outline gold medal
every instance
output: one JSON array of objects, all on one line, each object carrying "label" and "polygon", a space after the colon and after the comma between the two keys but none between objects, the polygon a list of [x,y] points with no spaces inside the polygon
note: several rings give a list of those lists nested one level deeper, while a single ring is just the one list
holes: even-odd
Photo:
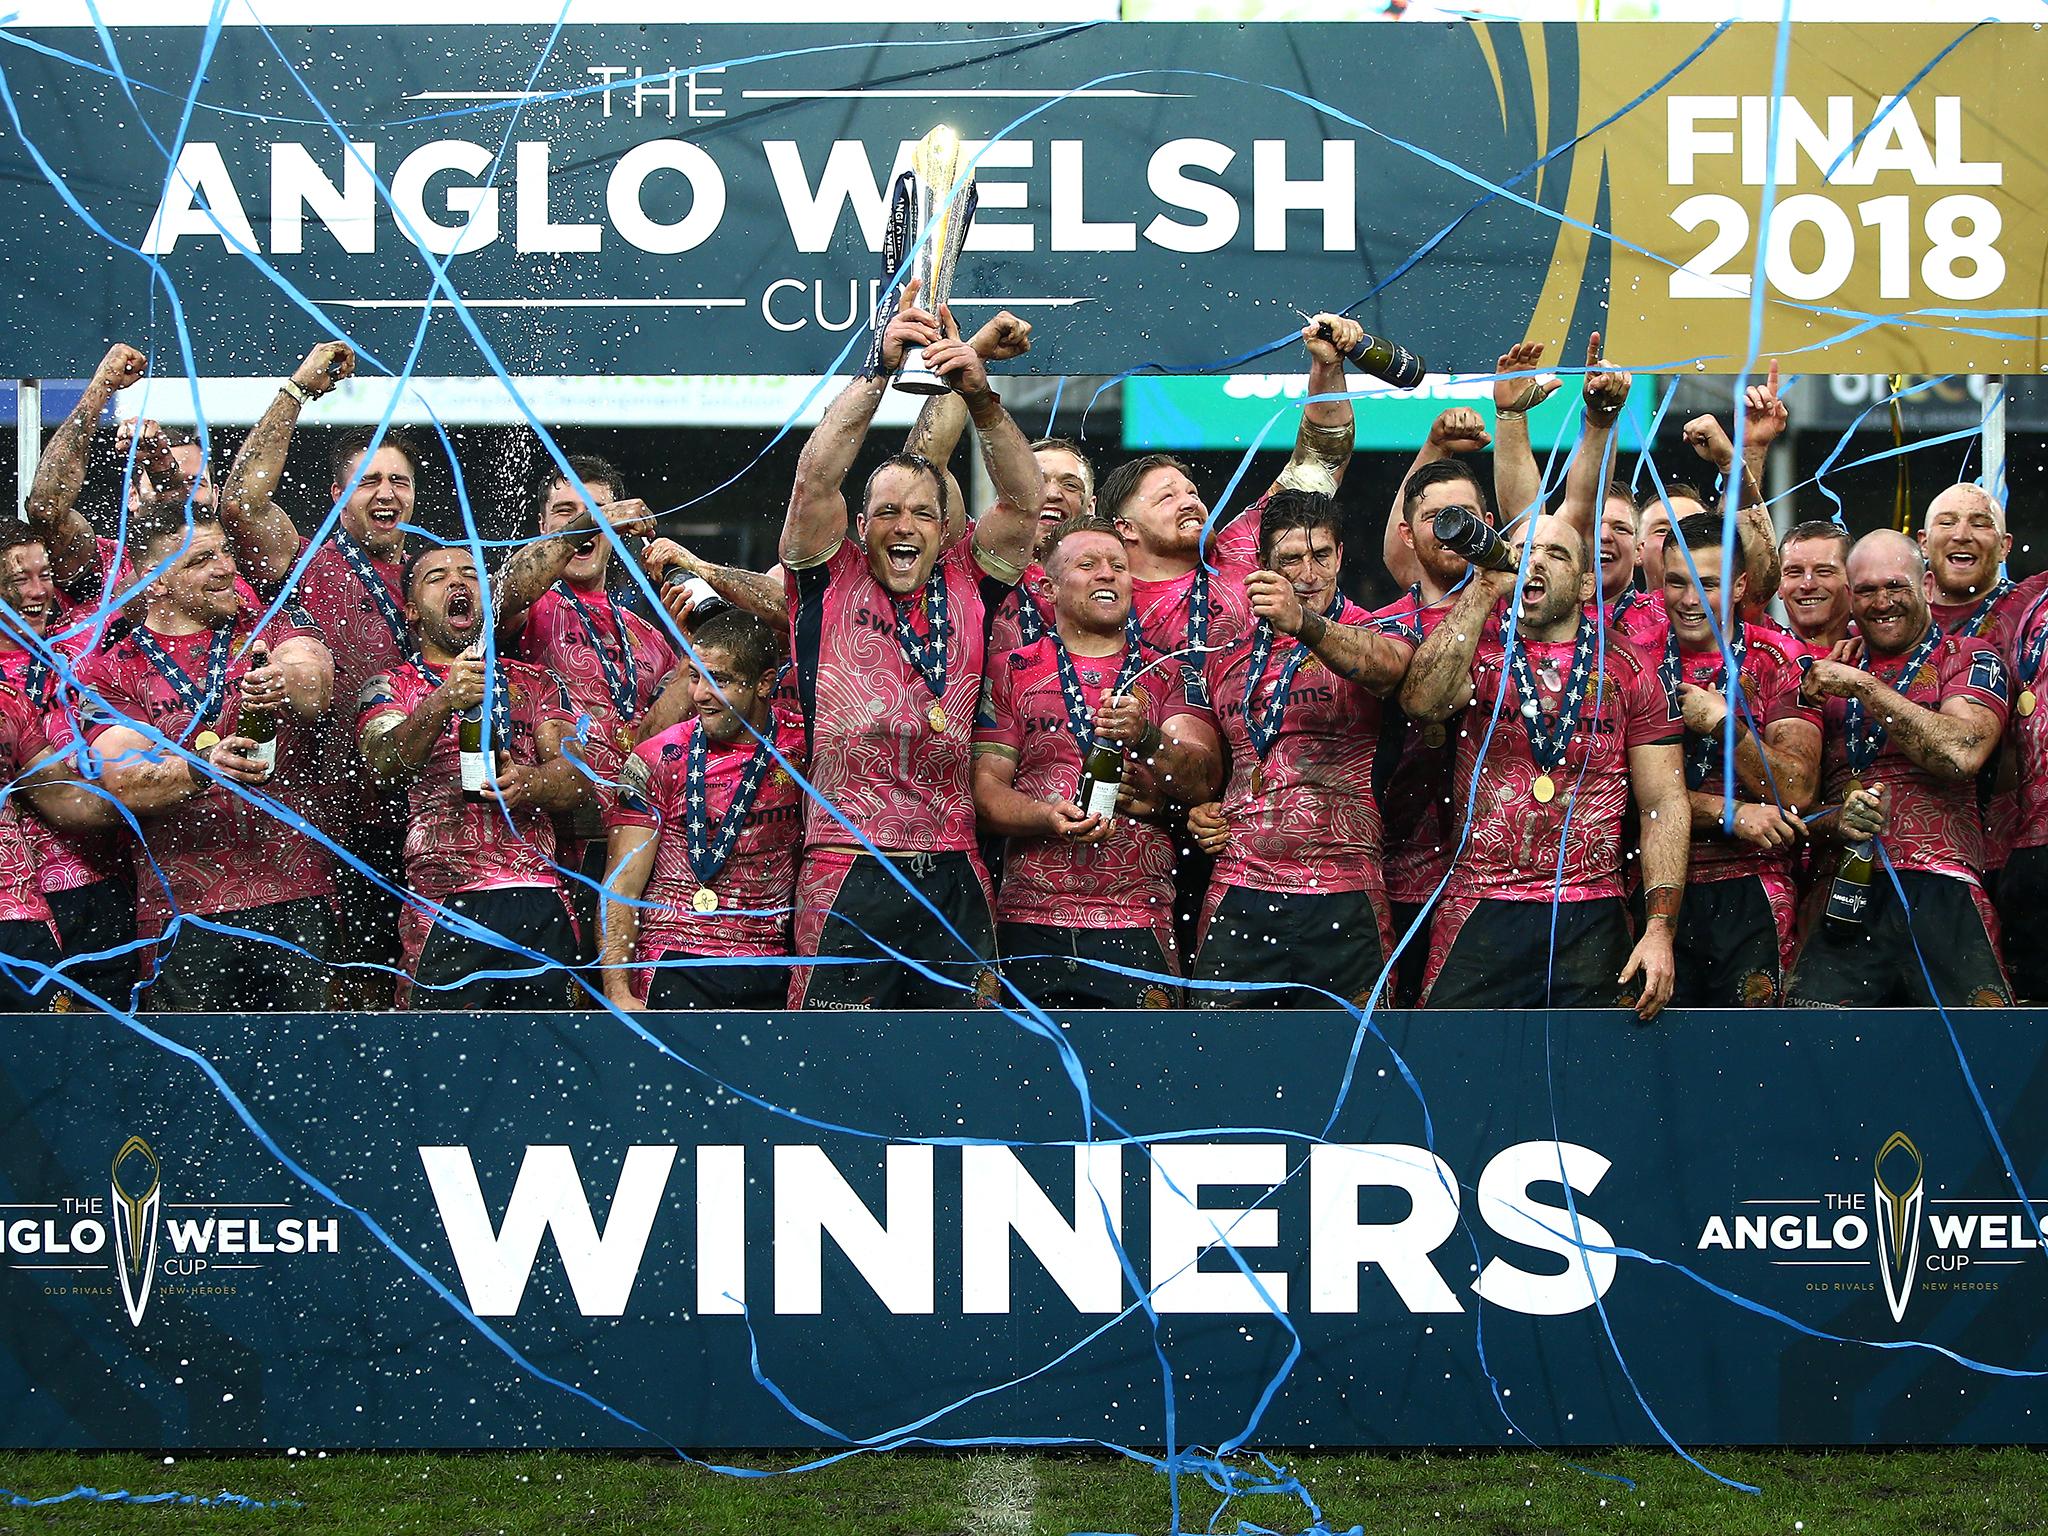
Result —
[{"label": "gold medal", "polygon": [[633,727],[629,724],[621,723],[617,729],[616,734],[617,745],[622,753],[631,754],[635,747],[634,732]]},{"label": "gold medal", "polygon": [[771,777],[771,781],[774,786],[779,789],[788,787],[793,781],[787,771],[777,767]]},{"label": "gold medal", "polygon": [[927,712],[927,720],[933,732],[942,735],[947,729],[947,716],[942,704],[934,703]]},{"label": "gold medal", "polygon": [[695,912],[707,915],[716,911],[718,906],[718,896],[710,886],[702,886],[695,892],[691,903]]},{"label": "gold medal", "polygon": [[1252,770],[1250,776],[1250,786],[1253,796],[1263,795],[1265,784],[1262,766],[1255,766]]},{"label": "gold medal", "polygon": [[221,737],[212,730],[199,732],[193,741],[193,750],[203,753],[209,752],[220,743]]},{"label": "gold medal", "polygon": [[1540,804],[1548,804],[1554,799],[1556,792],[1556,784],[1549,774],[1543,773],[1536,778],[1532,787],[1533,798]]},{"label": "gold medal", "polygon": [[1445,745],[1447,738],[1447,729],[1442,722],[1429,722],[1423,727],[1422,738],[1425,747],[1432,749],[1439,749]]},{"label": "gold medal", "polygon": [[2017,704],[2018,713],[2023,717],[2030,717],[2035,711],[2037,700],[2031,689],[2023,688],[2018,695]]}]

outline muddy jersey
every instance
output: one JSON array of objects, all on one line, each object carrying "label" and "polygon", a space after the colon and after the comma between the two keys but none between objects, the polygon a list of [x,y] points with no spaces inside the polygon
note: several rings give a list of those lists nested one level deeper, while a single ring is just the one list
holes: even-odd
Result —
[{"label": "muddy jersey", "polygon": [[[1220,885],[1296,893],[1375,891],[1383,889],[1381,819],[1372,781],[1382,710],[1381,701],[1362,685],[1337,675],[1291,637],[1275,633],[1265,668],[1247,697],[1257,630],[1255,626],[1228,649],[1204,658],[1208,693],[1231,766],[1222,802],[1230,839],[1216,860],[1215,881]],[[1250,714],[1271,721],[1278,707],[1278,731],[1262,761],[1253,744]],[[1420,641],[1417,630],[1385,624],[1379,632],[1410,650]],[[1370,614],[1346,600],[1335,622],[1368,625]],[[1302,657],[1290,680],[1286,676],[1289,660]]]},{"label": "muddy jersey", "polygon": [[[794,658],[814,784],[860,834],[881,850],[915,852],[974,850],[976,829],[971,787],[971,737],[982,684],[990,618],[1012,587],[977,565],[969,533],[941,553],[933,574],[943,583],[944,623],[936,631],[924,588],[899,603],[872,577],[863,546],[849,539],[818,563],[786,572]],[[806,846],[857,844],[858,839],[814,799],[806,810]],[[899,611],[930,661],[944,644],[944,690],[936,694],[899,639]]]},{"label": "muddy jersey", "polygon": [[[1391,698],[1381,703],[1382,721],[1375,759],[1375,787],[1382,813],[1385,884],[1389,901],[1416,906],[1433,897],[1449,872],[1461,822],[1453,812],[1456,747],[1452,737],[1457,723],[1411,721]],[[1417,587],[1371,617],[1415,634],[1418,645],[1432,633],[1457,600],[1454,592],[1431,604],[1424,603]]]},{"label": "muddy jersey", "polygon": [[[329,818],[323,827],[338,838],[353,826],[396,828],[405,821],[405,798],[374,783],[360,755],[356,705],[371,679],[393,672],[413,649],[400,616],[396,630],[368,585],[352,569],[335,538],[330,536],[307,562],[294,591],[295,598],[320,626],[335,661],[334,705],[323,722],[321,742],[325,772],[335,791],[323,809]],[[379,559],[365,551],[366,563],[391,599],[393,615],[403,615],[399,561]],[[298,559],[305,559],[309,544],[302,539]]]},{"label": "muddy jersey", "polygon": [[[112,830],[86,832],[49,826],[25,803],[21,809],[21,827],[35,865],[39,887],[45,894],[76,889],[127,874],[130,863],[125,834]],[[46,740],[55,752],[77,764],[80,757],[82,702],[76,690],[54,669],[22,649],[0,654],[0,678],[24,695],[38,713]],[[90,637],[81,635],[55,646],[75,674]]]},{"label": "muddy jersey", "polygon": [[[1257,567],[1265,497],[1217,529],[1207,557],[1211,570],[1200,565],[1184,575],[1156,580],[1133,578],[1133,607],[1144,643],[1161,653],[1180,653],[1195,645],[1228,646],[1251,628],[1252,618],[1244,589],[1244,577]],[[1207,709],[1200,685],[1204,655],[1196,653],[1167,664],[1179,672],[1193,704]],[[1196,619],[1198,590],[1206,621]],[[1206,630],[1206,642],[1197,632]]]},{"label": "muddy jersey", "polygon": [[[332,858],[324,846],[259,804],[216,782],[201,794],[141,821],[146,847],[134,851],[139,932],[154,937],[176,911],[208,915],[327,895],[332,891]],[[115,725],[159,733],[204,757],[192,744],[205,729],[225,736],[240,712],[240,680],[252,662],[245,646],[261,610],[246,608],[233,623],[232,659],[222,705],[208,720],[194,724],[191,708],[136,645],[136,632],[82,661],[78,675],[97,690],[116,714],[92,718],[87,727],[94,742]],[[287,706],[278,711],[276,769],[270,780],[248,793],[273,799],[313,826],[332,820],[318,729]],[[151,634],[156,644],[202,688],[212,632],[177,636]],[[322,638],[309,617],[288,607],[262,633],[273,654],[289,640]]]},{"label": "muddy jersey", "polygon": [[[1087,846],[1056,837],[1011,838],[1007,844],[996,910],[999,922],[1096,929],[1153,928],[1172,923],[1174,852],[1171,834],[1161,827],[1117,815],[1108,838]],[[1070,724],[1057,661],[1056,641],[1049,634],[1034,644],[992,658],[974,742],[976,753],[998,753],[1016,764],[1013,788],[1035,800],[1078,802],[1083,756]],[[1073,656],[1072,663],[1090,720],[1104,695],[1113,689],[1125,656],[1121,652],[1106,656]],[[1145,696],[1155,725],[1184,710],[1167,664],[1143,675],[1134,686]],[[1143,662],[1156,659],[1147,647]]]},{"label": "muddy jersey", "polygon": [[2048,659],[2048,592],[2029,604],[2015,625],[2013,643],[2006,657],[2012,668],[2011,687],[2013,698],[2008,733],[2017,758],[2016,809],[2013,846],[2021,848],[2048,846]]},{"label": "muddy jersey", "polygon": [[[1760,734],[1783,719],[1801,721],[1821,730],[1821,711],[1800,701],[1802,644],[1780,631],[1751,623],[1744,626],[1745,648],[1740,679],[1745,711],[1739,718],[1743,728]],[[1688,884],[1765,875],[1790,881],[1794,867],[1793,851],[1773,852],[1723,836],[1719,828],[1695,835],[1688,866]],[[1689,789],[1721,800],[1725,795],[1723,734],[1717,733],[1710,742],[1686,732],[1688,762],[1705,765],[1705,775],[1696,786],[1688,773]],[[1697,651],[1679,648],[1681,680],[1728,697],[1722,651],[1711,643]],[[1652,655],[1663,657],[1669,626],[1655,637]],[[1813,808],[1787,806],[1787,810],[1804,816]]]},{"label": "muddy jersey", "polygon": [[[1984,829],[1975,779],[1959,781],[1936,777],[1913,762],[1888,735],[1869,766],[1860,776],[1865,787],[1888,786],[1891,822],[1881,841],[1895,869],[1943,874],[1976,883],[1984,867]],[[2006,663],[1987,642],[1944,635],[1910,678],[1903,675],[1911,653],[1887,657],[1866,656],[1865,670],[1912,703],[1937,712],[1949,698],[1965,698],[1991,711],[2002,734],[2008,719],[2012,695]],[[1838,805],[1855,773],[1850,762],[1846,732],[1847,700],[1832,697],[1826,701],[1823,770],[1823,802]]]},{"label": "muddy jersey", "polygon": [[[0,798],[0,921],[50,922],[50,911],[38,882],[34,856],[23,829],[29,813],[19,789],[11,787]],[[27,771],[27,765],[49,749],[39,709],[10,682],[0,685],[0,771],[10,787]]]},{"label": "muddy jersey", "polygon": [[[1931,603],[1930,613],[1945,635],[1985,640],[2011,663],[2018,631],[2038,602],[2048,594],[2048,573],[2039,573],[2017,583],[2004,582],[1983,597],[1959,604]],[[2022,831],[2024,778],[2018,788],[1995,789],[1998,757],[1994,757],[1993,765],[1980,780],[1979,795],[1985,823],[1985,870],[2001,869]]]},{"label": "muddy jersey", "polygon": [[[1651,666],[1632,644],[1608,644],[1604,668],[1589,663],[1578,719],[1561,765],[1551,773],[1555,798],[1543,803],[1534,795],[1539,774],[1521,712],[1521,700],[1499,639],[1481,639],[1473,665],[1474,702],[1453,721],[1458,745],[1454,779],[1461,789],[1479,775],[1473,794],[1469,841],[1455,864],[1452,891],[1469,899],[1522,901],[1583,900],[1621,896],[1625,819],[1631,809],[1628,751],[1644,745],[1676,744],[1683,736],[1680,718]],[[1555,717],[1567,688],[1575,644],[1564,641],[1525,645],[1543,714]]]},{"label": "muddy jersey", "polygon": [[[470,803],[461,798],[458,716],[450,715],[421,769],[407,787],[408,820],[404,845],[404,870],[408,888],[437,902],[456,892],[515,885],[555,885],[555,834],[549,812],[529,804],[509,811],[493,801]],[[508,689],[509,742],[492,741],[492,752],[508,751],[516,762],[529,765],[539,762],[538,733],[546,722],[573,723],[573,711],[558,680],[520,662],[500,660],[497,675],[499,685]],[[379,720],[403,721],[438,687],[410,663],[368,681],[357,706],[358,732]]]},{"label": "muddy jersey", "polygon": [[[580,752],[597,780],[595,798],[576,815],[575,830],[580,837],[600,834],[603,810],[631,748],[629,727],[647,713],[680,657],[666,635],[651,622],[622,605],[607,591],[576,592],[572,601],[566,582],[559,582],[542,594],[528,613],[517,641],[516,655],[562,681],[576,713],[589,717]],[[620,695],[614,696],[611,678],[616,679]],[[625,700],[629,708],[622,713],[618,699]]]},{"label": "muddy jersey", "polygon": [[[733,800],[760,744],[750,732],[729,743],[707,742],[702,803],[689,796],[689,747],[702,725],[692,716],[638,746],[622,772],[620,793],[606,816],[607,827],[642,827],[655,831],[652,869],[642,898],[653,906],[641,909],[633,961],[644,965],[671,953],[705,956],[781,955],[790,953],[790,920],[802,844],[805,792],[779,763],[767,762],[731,854],[712,879],[701,877],[690,856],[691,822],[708,844],[731,811]],[[805,768],[803,726],[797,711],[776,707],[771,734],[775,750],[800,772]],[[693,899],[708,887],[718,903],[711,912],[698,911]]]}]

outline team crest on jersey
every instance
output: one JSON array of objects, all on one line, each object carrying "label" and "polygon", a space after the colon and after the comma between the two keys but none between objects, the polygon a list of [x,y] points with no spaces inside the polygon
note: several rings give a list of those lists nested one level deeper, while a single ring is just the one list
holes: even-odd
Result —
[{"label": "team crest on jersey", "polygon": [[1030,664],[1030,659],[1022,650],[1009,652],[1008,663],[1012,670],[1021,670],[1027,668]]},{"label": "team crest on jersey", "polygon": [[1172,1008],[1174,1004],[1171,992],[1163,984],[1151,983],[1145,986],[1139,997],[1140,1008],[1163,1010]]},{"label": "team crest on jersey", "polygon": [[359,692],[357,703],[359,711],[387,705],[395,707],[395,698],[389,674],[379,674],[367,682]]},{"label": "team crest on jersey", "polygon": [[2005,701],[2008,697],[2009,689],[2007,669],[2002,659],[1996,653],[1986,650],[1974,654],[1968,678],[1969,686]]},{"label": "team crest on jersey", "polygon": [[984,966],[977,972],[974,982],[974,993],[979,1006],[987,1007],[995,1005],[1000,994],[1001,986],[1000,976],[993,968]]}]

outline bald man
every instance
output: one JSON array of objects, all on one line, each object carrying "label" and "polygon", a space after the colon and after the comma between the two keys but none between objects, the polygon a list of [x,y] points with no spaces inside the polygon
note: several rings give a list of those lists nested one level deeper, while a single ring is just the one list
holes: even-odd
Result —
[{"label": "bald man", "polygon": [[1984,832],[1974,782],[1998,747],[2011,704],[2007,666],[1997,651],[1982,639],[1946,633],[1929,612],[1926,564],[1916,544],[1889,529],[1859,539],[1848,562],[1851,606],[1863,649],[1861,666],[1820,658],[1809,669],[1802,693],[1823,708],[1822,810],[1814,829],[1843,848],[1875,837],[1900,883],[1878,868],[1859,920],[1844,924],[1820,915],[1840,859],[1826,860],[1807,912],[1807,934],[1787,987],[1787,1003],[1810,1006],[2003,1006],[2012,1000],[1993,940],[1997,928],[1983,884]]},{"label": "bald man", "polygon": [[[1933,618],[1949,636],[1984,639],[2012,665],[2017,628],[2048,586],[2048,572],[2015,584],[2002,573],[2013,542],[2000,503],[1978,485],[1955,484],[1938,493],[1929,504],[1918,536],[1928,567],[1928,594]],[[2019,798],[2015,789],[1994,792],[1987,781],[1981,794],[1986,806],[1985,871],[1993,883],[2007,861],[2019,830]]]}]

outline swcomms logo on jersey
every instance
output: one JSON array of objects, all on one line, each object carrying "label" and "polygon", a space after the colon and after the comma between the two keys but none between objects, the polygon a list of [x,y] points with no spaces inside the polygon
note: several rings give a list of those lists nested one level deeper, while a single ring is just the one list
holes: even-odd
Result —
[{"label": "swcomms logo on jersey", "polygon": [[[585,1317],[627,1314],[658,1230],[685,1248],[699,1316],[834,1314],[878,1300],[896,1315],[1009,1314],[1013,1279],[1034,1266],[1079,1314],[1116,1314],[1133,1299],[1120,1253],[1126,1207],[1143,1201],[1149,1230],[1125,1249],[1160,1313],[1461,1313],[1481,1301],[1529,1316],[1559,1316],[1589,1308],[1616,1280],[1616,1241],[1591,1208],[1610,1161],[1585,1145],[1544,1141],[1512,1144],[1464,1175],[1420,1145],[1384,1143],[1293,1145],[1280,1141],[1078,1146],[1024,1160],[1009,1146],[899,1144],[841,1155],[815,1145],[636,1145],[602,1154],[587,1179],[570,1147],[544,1144],[478,1158],[464,1145],[419,1147],[421,1163],[466,1303],[484,1318],[519,1315],[546,1241],[573,1306]],[[1473,1275],[1469,1239],[1483,1228],[1495,1251]],[[844,1266],[825,1263],[828,1238],[867,1293],[843,1289]],[[848,1177],[852,1156],[880,1194],[863,1197]],[[942,1236],[939,1190],[959,1191]],[[1565,1181],[1574,1193],[1572,1209],[1551,1192]],[[1264,1193],[1288,1186],[1284,1212]],[[1224,1240],[1242,1262],[1224,1262]]]},{"label": "swcomms logo on jersey", "polygon": [[2017,1267],[2042,1247],[2031,1218],[2017,1196],[1930,1195],[1924,1154],[1905,1131],[1894,1131],[1876,1150],[1869,1187],[1742,1200],[1739,1212],[1709,1217],[1695,1246],[1700,1250],[1772,1252],[1771,1266],[1814,1271],[1805,1284],[1813,1292],[1881,1293],[1894,1322],[1902,1322],[1916,1294],[1999,1290],[2005,1269]]},{"label": "swcomms logo on jersey", "polygon": [[11,1273],[39,1277],[44,1296],[103,1296],[117,1303],[131,1325],[141,1326],[154,1297],[217,1298],[239,1295],[246,1277],[266,1269],[275,1258],[340,1251],[340,1218],[290,1216],[288,1200],[168,1199],[164,1167],[152,1144],[140,1134],[127,1137],[113,1154],[104,1185],[32,1201],[0,1203],[0,1263]]}]

